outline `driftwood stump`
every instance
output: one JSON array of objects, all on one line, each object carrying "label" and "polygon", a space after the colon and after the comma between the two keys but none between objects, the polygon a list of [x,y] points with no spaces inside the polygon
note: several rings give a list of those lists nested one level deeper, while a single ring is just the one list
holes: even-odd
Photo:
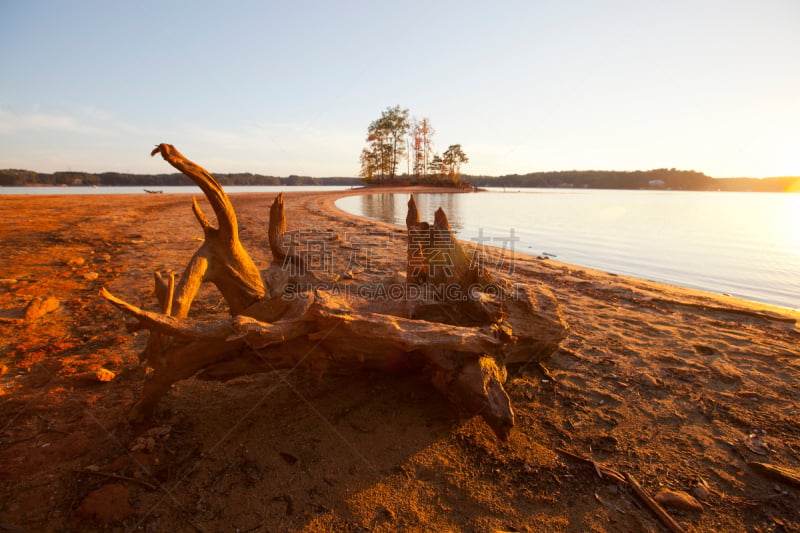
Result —
[{"label": "driftwood stump", "polygon": [[[421,222],[413,196],[409,199],[406,288],[414,287],[413,298],[382,304],[321,289],[316,275],[293,276],[287,265],[302,264],[307,259],[283,239],[286,231],[285,208],[280,194],[270,208],[268,240],[274,264],[262,275],[239,241],[236,213],[220,184],[205,169],[188,160],[171,145],[161,144],[154,151],[202,188],[214,210],[218,227],[214,228],[194,200],[193,211],[204,231],[204,242],[190,260],[177,285],[171,272],[155,272],[155,291],[161,312],[145,311],[102,290],[102,295],[152,333],[140,359],[153,370],[131,415],[133,421],[151,420],[158,402],[174,382],[196,376],[204,379],[225,380],[242,375],[303,367],[322,377],[328,369],[367,369],[391,372],[425,372],[433,383],[463,414],[481,416],[500,439],[506,439],[514,423],[514,412],[504,386],[507,365],[541,361],[552,353],[568,332],[555,299],[545,287],[516,283],[494,274],[470,258],[455,237],[443,210],[437,210],[433,224]],[[231,317],[203,322],[189,318],[190,306],[202,282],[213,282],[228,304]]]}]

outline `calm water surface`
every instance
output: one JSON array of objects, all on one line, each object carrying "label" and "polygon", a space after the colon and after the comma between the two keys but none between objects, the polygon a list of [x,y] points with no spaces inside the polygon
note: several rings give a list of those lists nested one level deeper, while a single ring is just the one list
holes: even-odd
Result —
[{"label": "calm water surface", "polygon": [[[794,308],[800,307],[800,194],[581,190],[539,190],[529,192],[492,192],[473,194],[434,193],[416,195],[422,219],[432,221],[434,210],[442,206],[460,239],[507,247],[514,238],[514,250],[535,255],[548,254],[560,261],[587,267]],[[379,193],[339,199],[336,206],[351,213],[400,225],[405,225],[408,194]]]},{"label": "calm water surface", "polygon": [[[146,194],[145,189],[150,190],[163,191],[164,194],[201,194],[200,189],[195,185],[187,185],[185,186],[100,186],[96,188],[85,186],[69,186],[65,187],[55,186],[29,187],[0,187],[0,195],[11,194],[16,195],[23,194],[56,195],[68,194],[73,195],[98,194]],[[255,192],[301,192],[347,190],[352,186],[318,186],[314,185],[308,186],[254,186],[241,185],[239,186],[226,186],[225,191],[229,194]]]}]

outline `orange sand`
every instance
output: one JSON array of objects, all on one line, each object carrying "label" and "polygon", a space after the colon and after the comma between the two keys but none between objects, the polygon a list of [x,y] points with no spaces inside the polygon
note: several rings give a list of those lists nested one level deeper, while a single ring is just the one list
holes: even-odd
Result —
[{"label": "orange sand", "polygon": [[[188,195],[144,195],[138,196],[0,196],[0,518],[0,529],[38,531],[478,531],[663,531],[663,527],[627,486],[559,450],[566,450],[635,477],[651,495],[665,489],[701,494],[702,512],[666,508],[683,527],[697,531],[798,531],[799,488],[758,474],[747,462],[756,461],[797,468],[800,464],[800,403],[797,313],[520,255],[514,259],[514,277],[544,281],[559,298],[572,333],[543,368],[526,368],[507,383],[519,421],[508,442],[500,444],[480,420],[458,420],[447,403],[422,378],[375,375],[329,375],[319,383],[301,372],[252,376],[221,384],[190,380],[178,384],[162,402],[157,428],[140,438],[123,421],[144,380],[137,358],[147,334],[128,334],[122,316],[97,295],[101,286],[145,308],[155,309],[151,272],[159,267],[182,271],[203,233],[192,217]],[[364,220],[336,210],[333,199],[349,192],[285,194],[289,229],[308,228],[329,232],[335,269],[342,269],[352,250],[350,235],[365,235],[385,245],[373,259],[387,271],[405,271],[405,229]],[[264,269],[270,260],[265,231],[272,194],[233,194],[245,247]],[[58,297],[61,307],[29,324],[15,320],[32,297]],[[197,298],[191,315],[203,319],[226,310],[211,286]],[[102,382],[95,373],[103,367],[117,376]]]}]

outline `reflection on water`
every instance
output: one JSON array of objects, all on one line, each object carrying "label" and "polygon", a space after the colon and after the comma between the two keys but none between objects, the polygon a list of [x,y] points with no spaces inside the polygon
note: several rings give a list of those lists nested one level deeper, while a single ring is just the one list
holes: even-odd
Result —
[{"label": "reflection on water", "polygon": [[382,193],[372,194],[363,195],[358,197],[361,202],[361,211],[366,217],[390,223],[396,223],[395,217],[397,211],[395,205],[399,199],[392,194]]},{"label": "reflection on water", "polygon": [[[435,209],[443,207],[460,239],[504,246],[513,234],[515,251],[537,255],[548,254],[563,262],[683,286],[711,291],[793,308],[800,308],[800,194],[579,190],[536,190],[519,193],[438,194],[415,194],[422,220],[432,221]],[[342,198],[336,202],[339,207],[352,213],[404,226],[409,194],[380,193]]]},{"label": "reflection on water", "polygon": [[[345,205],[349,202],[360,202],[360,215],[392,224],[405,225],[405,219],[407,212],[407,204],[410,198],[410,194],[376,193],[342,199],[336,202],[341,208],[350,211]],[[433,222],[435,211],[441,207],[447,215],[452,229],[457,232],[462,229],[460,202],[463,193],[419,193],[414,195],[421,221]]]}]

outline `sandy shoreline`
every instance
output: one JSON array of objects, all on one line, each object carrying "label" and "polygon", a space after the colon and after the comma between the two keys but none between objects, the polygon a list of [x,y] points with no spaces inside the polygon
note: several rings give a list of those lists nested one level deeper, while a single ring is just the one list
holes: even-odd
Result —
[{"label": "sandy shoreline", "polygon": [[[16,319],[30,298],[54,296],[62,306],[32,323],[2,321],[0,421],[1,522],[38,530],[102,530],[104,521],[120,530],[141,527],[211,531],[232,529],[335,531],[497,531],[658,531],[662,527],[626,488],[556,450],[565,449],[635,476],[653,495],[662,489],[700,493],[705,482],[710,491],[700,511],[669,509],[681,525],[699,530],[793,530],[800,519],[800,493],[790,485],[764,477],[746,463],[756,461],[796,468],[800,465],[800,408],[797,312],[515,254],[512,276],[544,283],[559,299],[572,332],[544,369],[528,369],[507,384],[520,420],[508,443],[498,443],[480,422],[455,420],[443,401],[412,378],[334,376],[319,383],[297,373],[284,382],[268,374],[221,384],[184,381],[165,399],[160,421],[170,434],[130,454],[134,437],[122,422],[143,381],[135,357],[146,336],[126,333],[123,318],[96,295],[100,287],[152,309],[152,270],[169,267],[181,272],[203,234],[192,215],[190,195],[0,196],[0,318]],[[289,229],[309,228],[339,237],[326,242],[336,271],[345,269],[355,240],[366,237],[381,245],[377,263],[385,273],[405,269],[405,228],[359,218],[334,208],[335,198],[369,191],[285,193]],[[266,224],[272,193],[230,196],[240,218],[242,241],[261,269],[267,267]],[[91,517],[83,506],[88,496],[112,483],[122,486],[127,503],[117,517]],[[219,314],[219,296],[210,288],[203,291],[193,311],[198,317]],[[118,376],[107,384],[91,378],[101,366]],[[510,267],[490,249],[488,265]],[[119,477],[80,473],[88,466]]]}]

